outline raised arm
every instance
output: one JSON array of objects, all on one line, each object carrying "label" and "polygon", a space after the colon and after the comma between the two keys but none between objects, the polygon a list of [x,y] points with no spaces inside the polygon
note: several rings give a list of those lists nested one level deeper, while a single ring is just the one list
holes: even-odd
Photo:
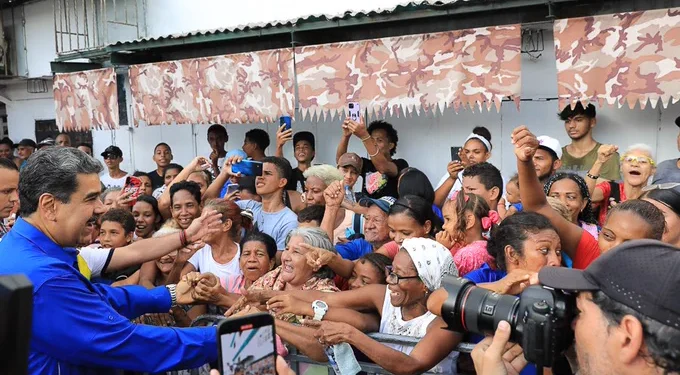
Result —
[{"label": "raised arm", "polygon": [[534,135],[524,126],[520,126],[513,131],[512,140],[517,161],[520,191],[520,195],[524,210],[538,213],[543,215],[548,218],[557,231],[562,243],[562,250],[566,252],[570,257],[575,258],[576,250],[582,235],[583,229],[567,220],[551,207],[548,202],[542,186],[536,174],[532,159],[539,145],[538,141]]},{"label": "raised arm", "polygon": [[285,130],[285,125],[281,125],[277,130],[276,139],[276,145],[275,156],[283,158],[283,148],[286,143],[292,139],[292,129]]},{"label": "raised arm", "polygon": [[603,191],[596,186],[600,182],[607,181],[607,179],[600,178],[603,166],[614,156],[617,154],[618,147],[614,145],[601,145],[598,150],[598,156],[592,167],[586,175],[585,180],[593,203],[600,203],[604,198]]},{"label": "raised arm", "polygon": [[339,211],[344,198],[343,189],[344,189],[342,181],[335,181],[326,188],[324,192],[324,196],[326,204],[323,218],[321,224],[321,229],[324,230],[331,240],[333,240],[336,220]]},{"label": "raised arm", "polygon": [[341,156],[347,152],[348,147],[350,138],[351,138],[352,134],[348,126],[348,120],[346,119],[342,125],[342,135],[336,151],[336,164]]},{"label": "raised arm", "polygon": [[358,123],[352,120],[346,120],[348,126],[352,133],[360,139],[366,150],[370,159],[378,172],[385,174],[391,177],[396,177],[399,172],[399,168],[393,161],[388,159],[368,132],[367,129],[362,120]]},{"label": "raised arm", "polygon": [[449,193],[454,186],[457,179],[460,173],[464,170],[465,166],[462,162],[457,161],[453,161],[448,163],[447,168],[448,178],[446,178],[442,184],[436,189],[435,194],[434,204],[438,206],[438,207],[442,207],[446,201]]},{"label": "raised arm", "polygon": [[158,269],[154,261],[148,261],[143,264],[140,270],[140,276],[139,285],[149,289],[156,287],[155,282],[157,277]]}]

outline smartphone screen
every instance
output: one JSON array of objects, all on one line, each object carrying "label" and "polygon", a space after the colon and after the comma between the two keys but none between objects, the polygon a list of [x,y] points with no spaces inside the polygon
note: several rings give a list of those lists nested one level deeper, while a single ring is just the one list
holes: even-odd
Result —
[{"label": "smartphone screen", "polygon": [[232,165],[232,173],[240,173],[245,176],[261,176],[263,171],[262,168],[263,166],[261,162],[254,161],[250,160],[244,160],[240,162]]},{"label": "smartphone screen", "polygon": [[462,148],[463,147],[455,146],[453,147],[451,147],[451,161],[461,161],[459,154]]},{"label": "smartphone screen", "polygon": [[273,316],[266,314],[255,314],[240,318],[230,319],[221,323],[218,329],[219,334],[218,338],[220,371],[221,375],[242,374],[257,374],[276,375],[276,348]]},{"label": "smartphone screen", "polygon": [[281,116],[280,119],[280,126],[286,125],[285,126],[285,130],[290,130],[292,126],[292,120],[290,116]]}]

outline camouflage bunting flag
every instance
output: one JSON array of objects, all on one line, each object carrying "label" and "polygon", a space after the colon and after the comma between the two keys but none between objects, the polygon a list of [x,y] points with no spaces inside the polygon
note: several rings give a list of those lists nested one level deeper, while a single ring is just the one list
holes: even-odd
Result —
[{"label": "camouflage bunting flag", "polygon": [[115,129],[119,127],[117,88],[116,76],[113,68],[107,68],[73,73],[55,74],[53,82],[53,92],[55,101],[56,123],[59,129],[63,131],[88,131],[92,129]]},{"label": "camouflage bunting flag", "polygon": [[132,105],[135,126],[142,120],[149,125],[170,124],[246,123],[273,122],[282,114],[294,114],[294,85],[293,52],[291,48],[230,55],[145,64],[131,66],[129,70],[130,85],[133,101]]},{"label": "camouflage bunting flag", "polygon": [[554,27],[555,49],[558,73],[558,91],[560,108],[579,101],[622,106],[627,103],[632,109],[638,101],[643,109],[649,101],[654,108],[660,99],[665,108],[671,99],[674,103],[680,100],[680,8],[675,8],[560,20],[555,22]]},{"label": "camouflage bunting flag", "polygon": [[332,114],[345,112],[347,103],[351,101],[359,102],[362,110],[380,115],[387,113],[401,115],[405,113],[441,111],[452,105],[456,111],[461,107],[499,108],[504,97],[510,97],[519,101],[521,85],[521,30],[519,25],[509,25],[436,33],[302,47],[295,50],[296,71],[301,109],[303,117],[309,114],[316,117],[327,112]]}]

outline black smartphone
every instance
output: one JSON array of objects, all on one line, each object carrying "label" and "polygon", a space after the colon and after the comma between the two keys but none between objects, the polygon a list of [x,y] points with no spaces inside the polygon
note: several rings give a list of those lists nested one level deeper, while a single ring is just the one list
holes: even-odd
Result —
[{"label": "black smartphone", "polygon": [[263,172],[263,164],[264,163],[250,160],[244,160],[240,162],[232,165],[232,172],[236,174],[236,173],[240,173],[244,176],[261,176]]},{"label": "black smartphone", "polygon": [[461,161],[459,154],[462,149],[462,147],[458,146],[455,146],[451,147],[451,161]]},{"label": "black smartphone", "polygon": [[242,374],[253,374],[276,375],[276,349],[274,319],[270,314],[260,313],[237,318],[228,319],[219,324],[218,331],[219,370],[221,375]]}]

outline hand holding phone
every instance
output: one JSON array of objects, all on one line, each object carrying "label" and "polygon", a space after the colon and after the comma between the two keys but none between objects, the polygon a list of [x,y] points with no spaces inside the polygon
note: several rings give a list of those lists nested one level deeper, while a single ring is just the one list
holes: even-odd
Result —
[{"label": "hand holding phone", "polygon": [[451,148],[451,161],[456,161],[460,162],[461,161],[460,154],[462,147],[458,146],[454,146],[452,147]]},{"label": "hand holding phone", "polygon": [[280,126],[284,126],[284,130],[291,130],[292,126],[292,119],[290,116],[286,115],[280,117]]},{"label": "hand holding phone", "polygon": [[361,114],[360,105],[358,102],[349,102],[348,105],[348,118],[356,122],[360,121]]},{"label": "hand holding phone", "polygon": [[142,182],[138,177],[132,176],[128,176],[122,192],[122,195],[130,194],[128,198],[130,201],[129,205],[134,205],[137,199],[141,195],[142,189],[141,190]]},{"label": "hand holding phone", "polygon": [[243,160],[240,162],[236,163],[231,166],[231,170],[234,175],[239,173],[244,176],[261,176],[263,172],[263,164],[264,163],[250,160]]},{"label": "hand holding phone", "polygon": [[260,313],[226,320],[221,322],[218,327],[219,368],[221,375],[258,373],[256,374],[276,375],[276,348],[274,318],[266,313]]}]

